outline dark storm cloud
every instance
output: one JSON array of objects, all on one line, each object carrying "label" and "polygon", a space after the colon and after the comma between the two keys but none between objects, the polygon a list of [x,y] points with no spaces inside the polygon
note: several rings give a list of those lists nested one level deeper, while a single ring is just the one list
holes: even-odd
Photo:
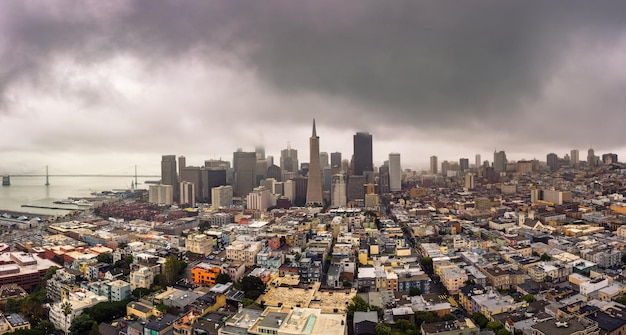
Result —
[{"label": "dark storm cloud", "polygon": [[[450,138],[484,142],[484,135],[467,137],[467,133],[490,132],[499,136],[503,145],[518,145],[538,146],[548,142],[590,143],[589,124],[597,124],[599,140],[606,144],[615,140],[609,135],[625,127],[623,90],[625,74],[626,1],[589,2],[585,1],[330,1],[144,1],[53,1],[44,3],[14,1],[0,3],[0,63],[0,113],[10,113],[13,100],[12,87],[23,82],[46,89],[64,82],[51,67],[57,57],[69,57],[78,64],[97,64],[112,58],[127,55],[141,59],[142,72],[153,73],[192,54],[215,66],[252,72],[264,88],[289,98],[312,94],[323,100],[341,100],[350,112],[323,110],[306,111],[306,103],[295,103],[290,113],[272,108],[251,110],[252,117],[289,122],[299,119],[302,114],[314,115],[335,127],[368,126],[368,130],[399,129],[377,136],[390,138],[417,130],[431,135],[443,128]],[[87,105],[104,105],[117,93],[92,83],[83,88],[74,87],[69,91]],[[612,55],[619,60],[608,66],[604,55]],[[594,87],[589,79],[601,85]]]}]

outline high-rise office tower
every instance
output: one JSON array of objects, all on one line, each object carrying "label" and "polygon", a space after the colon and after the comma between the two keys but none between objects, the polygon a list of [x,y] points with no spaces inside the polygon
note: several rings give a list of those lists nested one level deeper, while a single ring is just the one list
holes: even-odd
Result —
[{"label": "high-rise office tower", "polygon": [[473,190],[475,187],[475,176],[473,173],[469,173],[465,175],[465,189],[468,190]]},{"label": "high-rise office tower", "polygon": [[618,155],[613,153],[607,153],[602,155],[602,162],[605,164],[609,164],[618,163]]},{"label": "high-rise office tower", "polygon": [[342,207],[346,206],[347,202],[346,198],[347,194],[345,175],[341,174],[336,174],[332,176],[331,195],[331,206],[335,208]]},{"label": "high-rise office tower", "polygon": [[494,151],[494,163],[493,165],[495,173],[506,172],[506,165],[507,161],[505,151],[501,151],[497,152]]},{"label": "high-rise office tower", "polygon": [[248,152],[238,151],[234,153],[233,162],[235,178],[235,187],[234,192],[235,196],[244,197],[252,191],[256,183],[255,173],[256,169],[256,152]]},{"label": "high-rise office tower", "polygon": [[[202,172],[200,167],[188,166],[190,167],[185,166],[180,168],[180,172],[179,179],[182,182],[186,182],[190,183],[194,185],[193,189],[195,193],[194,194],[194,200],[197,199],[203,202],[203,191]],[[180,189],[180,195],[184,194],[192,188],[190,187],[184,191]],[[186,202],[182,202],[183,200],[181,197],[181,203],[188,203]]]},{"label": "high-rise office tower", "polygon": [[274,165],[272,165],[267,168],[267,172],[266,174],[267,178],[273,178],[278,181],[282,181],[282,171],[279,166]]},{"label": "high-rise office tower", "polygon": [[551,172],[552,170],[553,172],[558,170],[558,159],[559,161],[557,154],[553,153],[549,153],[547,156],[547,164]]},{"label": "high-rise office tower", "polygon": [[389,153],[389,166],[390,192],[396,192],[401,191],[401,181],[402,177],[401,162],[400,153]]},{"label": "high-rise office tower", "polygon": [[177,174],[176,161],[176,155],[163,155],[161,163],[161,185],[171,185],[173,189],[172,188],[173,200],[174,202],[178,201],[179,191],[178,178]]},{"label": "high-rise office tower", "polygon": [[332,176],[331,171],[332,171],[330,166],[326,166],[322,168],[323,186],[323,190],[324,192],[332,190],[331,189],[331,182]]},{"label": "high-rise office tower", "polygon": [[378,182],[378,189],[380,194],[387,194],[391,192],[390,184],[390,180],[389,165],[382,165],[379,169],[377,184]]},{"label": "high-rise office tower", "polygon": [[591,167],[596,165],[596,159],[595,152],[593,148],[591,148],[588,150],[587,161],[587,165]]},{"label": "high-rise office tower", "polygon": [[297,150],[291,148],[289,145],[287,149],[281,150],[280,163],[280,167],[283,173],[288,172],[297,173],[299,168]]},{"label": "high-rise office tower", "polygon": [[179,156],[178,159],[178,173],[179,179],[180,179],[182,175],[182,171],[186,166],[186,157],[184,156]]},{"label": "high-rise office tower", "polygon": [[575,149],[574,149],[570,151],[570,161],[572,165],[578,165],[579,163],[579,150]]},{"label": "high-rise office tower", "polygon": [[312,135],[310,138],[310,159],[308,177],[306,199],[306,206],[323,206],[322,181],[319,147],[319,138],[316,133],[315,119],[313,121]]},{"label": "high-rise office tower", "polygon": [[364,175],[364,171],[373,171],[373,160],[372,139],[372,135],[366,132],[357,132],[353,137],[354,152],[353,161],[353,175]]},{"label": "high-rise office tower", "polygon": [[331,172],[333,176],[336,174],[340,173],[341,170],[342,172],[342,154],[339,152],[334,152],[330,154],[330,158]]},{"label": "high-rise office tower", "polygon": [[366,177],[361,175],[351,175],[348,177],[347,190],[347,200],[350,201],[358,200],[359,199],[364,200],[365,196],[365,190],[364,186],[366,183]]},{"label": "high-rise office tower", "polygon": [[461,158],[459,161],[459,167],[461,172],[463,172],[469,170],[469,159],[467,158]]},{"label": "high-rise office tower", "polygon": [[186,204],[192,207],[195,207],[196,201],[196,184],[189,182],[185,181],[181,181],[179,186],[180,192],[179,198],[181,204]]},{"label": "high-rise office tower", "polygon": [[265,158],[265,148],[262,146],[259,146],[255,147],[255,152],[257,160],[264,160]]},{"label": "high-rise office tower", "polygon": [[480,154],[476,154],[475,157],[475,166],[477,170],[481,165],[481,156]]},{"label": "high-rise office tower", "polygon": [[173,204],[173,185],[149,185],[149,202],[153,203],[169,205]]},{"label": "high-rise office tower", "polygon": [[216,208],[223,207],[227,207],[232,206],[233,188],[229,185],[225,186],[215,187],[211,189],[212,206]]},{"label": "high-rise office tower", "polygon": [[[202,200],[208,203],[212,203],[212,194],[211,189],[216,187],[223,186],[227,185],[227,171],[225,167],[206,167],[201,169],[202,183]],[[232,187],[231,189],[231,197],[232,195]]]},{"label": "high-rise office tower", "polygon": [[437,156],[431,156],[430,159],[430,172],[432,175],[436,175],[438,172],[438,160]]},{"label": "high-rise office tower", "polygon": [[328,166],[330,166],[329,161],[329,156],[327,152],[321,152],[320,155],[320,164],[322,168],[324,168]]}]

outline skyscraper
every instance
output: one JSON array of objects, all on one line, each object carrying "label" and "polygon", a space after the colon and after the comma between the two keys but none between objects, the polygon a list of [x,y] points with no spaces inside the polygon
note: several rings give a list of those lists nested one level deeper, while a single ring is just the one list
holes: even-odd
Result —
[{"label": "skyscraper", "polygon": [[497,152],[494,151],[494,163],[493,165],[495,173],[506,172],[506,165],[507,161],[505,151],[501,151]]},{"label": "skyscraper", "polygon": [[399,153],[389,153],[389,167],[390,189],[391,192],[396,192],[401,191],[401,180],[402,176],[401,167],[401,159]]},{"label": "skyscraper", "polygon": [[477,170],[481,165],[481,156],[480,154],[476,154],[475,157],[475,166]]},{"label": "skyscraper", "polygon": [[180,179],[182,175],[182,171],[186,166],[186,157],[184,156],[179,156],[178,159],[178,175]]},{"label": "skyscraper", "polygon": [[460,171],[463,172],[469,170],[469,159],[467,158],[461,158],[459,161],[459,163]]},{"label": "skyscraper", "polygon": [[558,169],[558,158],[557,154],[553,153],[549,153],[547,156],[547,164],[551,172],[552,171],[557,171]]},{"label": "skyscraper", "polygon": [[438,160],[437,156],[431,156],[430,159],[430,172],[432,175],[436,175],[438,172]]},{"label": "skyscraper", "polygon": [[587,164],[590,168],[591,167],[596,165],[596,159],[595,152],[593,148],[591,148],[588,151],[587,160]]},{"label": "skyscraper", "polygon": [[339,152],[334,152],[330,154],[330,158],[331,174],[334,175],[340,173],[341,170],[342,172],[342,154]]},{"label": "skyscraper", "polygon": [[579,163],[579,150],[575,149],[574,149],[570,151],[570,161],[572,165],[578,165]]},{"label": "skyscraper", "polygon": [[338,207],[342,207],[346,206],[347,202],[346,198],[347,194],[345,176],[342,174],[337,174],[332,176],[331,197],[331,207],[337,208]]},{"label": "skyscraper", "polygon": [[313,121],[312,135],[310,138],[310,159],[308,177],[306,199],[306,206],[323,206],[322,182],[319,147],[319,138],[316,133],[315,119]]},{"label": "skyscraper", "polygon": [[179,191],[178,178],[177,174],[176,161],[176,155],[163,155],[161,165],[161,185],[171,185],[173,189],[172,188],[173,199],[175,202],[178,201]]},{"label": "skyscraper", "polygon": [[288,172],[297,173],[299,165],[298,160],[297,149],[292,149],[289,145],[288,148],[281,150],[280,163],[280,167],[283,173]]},{"label": "skyscraper", "polygon": [[373,171],[373,162],[372,139],[372,135],[366,132],[357,132],[353,137],[354,152],[353,161],[353,175],[364,175],[364,171]]},{"label": "skyscraper", "polygon": [[233,163],[235,178],[235,185],[234,194],[235,196],[244,197],[252,191],[256,184],[255,172],[256,170],[256,152],[248,152],[238,151],[234,152]]},{"label": "skyscraper", "polygon": [[329,163],[329,156],[327,152],[321,152],[320,155],[320,164],[322,168],[324,168],[328,166],[330,166]]}]

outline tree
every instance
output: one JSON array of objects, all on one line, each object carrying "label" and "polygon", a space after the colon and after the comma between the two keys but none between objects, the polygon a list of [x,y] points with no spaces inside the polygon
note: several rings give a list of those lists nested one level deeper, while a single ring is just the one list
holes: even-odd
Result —
[{"label": "tree", "polygon": [[166,258],[165,263],[163,267],[163,276],[161,286],[170,286],[176,283],[181,272],[185,269],[187,264],[183,261],[178,260],[178,259],[175,255],[171,255]]},{"label": "tree", "polygon": [[455,318],[452,314],[447,314],[443,315],[440,319],[440,321],[452,321],[456,320],[456,316]]},{"label": "tree", "polygon": [[432,270],[433,262],[432,263],[432,258],[428,257],[423,257],[421,260],[421,264],[424,268],[426,270]]},{"label": "tree", "polygon": [[417,296],[422,294],[421,289],[417,287],[411,287],[409,291],[409,295],[412,296]]},{"label": "tree", "polygon": [[109,253],[101,253],[97,255],[97,258],[98,262],[102,263],[106,263],[111,264],[113,259],[112,255]]},{"label": "tree", "polygon": [[501,329],[504,328],[503,324],[497,321],[491,321],[487,323],[486,328],[496,332]]},{"label": "tree", "polygon": [[551,256],[546,253],[543,253],[540,258],[542,262],[543,261],[549,261],[553,258]]},{"label": "tree", "polygon": [[233,281],[232,280],[230,276],[228,274],[224,273],[220,273],[216,278],[216,283],[219,284],[224,284],[228,283]]},{"label": "tree", "polygon": [[98,324],[102,322],[109,322],[117,318],[124,316],[126,312],[126,306],[129,302],[129,300],[125,300],[121,301],[111,301],[101,302],[91,307],[85,309],[83,313],[89,314]]},{"label": "tree", "polygon": [[507,330],[503,328],[501,329],[499,329],[496,333],[496,335],[510,335],[510,332]]},{"label": "tree", "polygon": [[418,311],[415,315],[415,319],[416,323],[419,327],[422,323],[429,323],[434,321],[436,317],[434,313],[425,311]]},{"label": "tree", "polygon": [[42,303],[37,301],[33,299],[28,299],[28,297],[20,307],[19,311],[23,314],[32,325],[38,324],[40,320],[42,320],[45,313]]},{"label": "tree", "polygon": [[364,299],[357,295],[353,297],[352,301],[348,306],[346,310],[348,317],[351,318],[354,316],[354,312],[358,311],[365,312],[369,311],[370,310],[370,306]]},{"label": "tree", "polygon": [[401,319],[397,321],[396,322],[396,326],[405,334],[412,331],[416,330],[416,325],[409,321],[407,320]]},{"label": "tree", "polygon": [[534,295],[530,294],[525,294],[527,295],[523,295],[520,299],[528,303],[531,303],[536,301],[536,299]]},{"label": "tree", "polygon": [[375,328],[376,332],[377,335],[390,335],[392,334],[391,330],[388,326],[381,322],[382,323],[378,323]]},{"label": "tree", "polygon": [[301,258],[301,254],[298,252],[297,251],[294,257],[295,261],[298,262],[299,262],[299,261]]},{"label": "tree", "polygon": [[56,272],[59,268],[60,267],[55,266],[51,266],[51,267],[47,269],[46,273],[43,279],[46,281],[52,278],[52,277]]},{"label": "tree", "polygon": [[620,296],[616,298],[614,298],[615,301],[623,305],[626,305],[626,297],[625,295],[621,295],[623,296]]},{"label": "tree", "polygon": [[255,301],[251,299],[247,298],[243,298],[242,300],[242,304],[245,308],[246,307],[255,303]]},{"label": "tree", "polygon": [[471,315],[471,319],[476,322],[476,323],[480,328],[484,328],[487,324],[490,321],[481,313],[476,312]]},{"label": "tree", "polygon": [[89,333],[89,335],[98,335],[100,334],[98,324],[95,320],[92,325],[92,327]]},{"label": "tree", "polygon": [[68,301],[66,301],[61,304],[61,310],[63,313],[65,317],[65,326],[64,328],[66,335],[69,334],[69,331],[67,323],[68,319],[68,316],[73,313],[73,308],[72,304]]},{"label": "tree", "polygon": [[250,299],[255,300],[265,291],[265,284],[260,278],[253,276],[246,276],[241,279],[238,283],[239,289],[243,291],[246,298]]},{"label": "tree", "polygon": [[96,322],[89,314],[83,313],[75,318],[72,322],[70,329],[71,335],[79,335],[88,334],[91,330],[94,323]]}]

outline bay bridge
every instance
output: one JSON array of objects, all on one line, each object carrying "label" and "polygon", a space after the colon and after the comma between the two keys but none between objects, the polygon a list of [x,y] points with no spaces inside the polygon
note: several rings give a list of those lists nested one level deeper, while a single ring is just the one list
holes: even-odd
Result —
[{"label": "bay bridge", "polygon": [[[153,178],[151,177],[159,178],[161,177],[160,173],[136,166],[128,167],[120,170],[101,173],[95,173],[91,174],[70,172],[57,169],[53,170],[51,174],[48,166],[45,166],[45,170],[40,170],[15,173],[0,173],[2,177],[2,186],[11,186],[11,178],[20,178],[45,177],[45,184],[46,186],[50,185],[50,178],[59,177],[129,177],[134,178],[135,184],[138,184],[137,179],[140,178]],[[141,173],[138,173],[138,168],[141,168]]]}]

